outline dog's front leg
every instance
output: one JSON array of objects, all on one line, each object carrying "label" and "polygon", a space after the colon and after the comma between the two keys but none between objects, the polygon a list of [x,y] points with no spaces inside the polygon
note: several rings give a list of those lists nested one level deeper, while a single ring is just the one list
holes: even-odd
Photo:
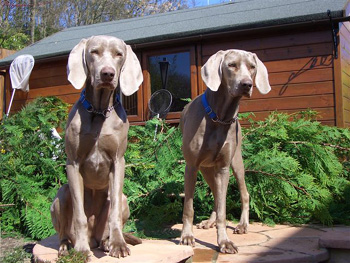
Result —
[{"label": "dog's front leg", "polygon": [[216,195],[214,196],[217,209],[217,236],[220,252],[233,254],[238,252],[237,248],[232,241],[230,241],[227,235],[226,228],[226,200],[227,190],[229,179],[229,168],[225,167],[220,169],[215,175],[215,180],[214,178],[216,190],[214,193]]},{"label": "dog's front leg", "polygon": [[124,157],[121,157],[114,162],[114,166],[110,174],[110,197],[111,205],[109,219],[109,255],[115,257],[119,258],[120,256],[125,257],[131,253],[124,239],[122,231],[123,225],[123,215],[122,211],[123,193],[122,195],[123,187],[125,163]]},{"label": "dog's front leg", "polygon": [[183,220],[183,226],[180,240],[180,244],[184,245],[195,246],[195,240],[193,232],[193,222],[194,216],[193,201],[196,181],[197,179],[197,174],[198,168],[194,167],[187,164],[185,170],[185,197],[182,222]]},{"label": "dog's front leg", "polygon": [[73,214],[72,224],[73,224],[75,240],[73,241],[75,250],[80,251],[88,254],[90,250],[89,243],[87,218],[84,211],[84,188],[83,179],[79,171],[79,164],[67,162],[66,168],[69,186],[70,191],[72,200]]}]

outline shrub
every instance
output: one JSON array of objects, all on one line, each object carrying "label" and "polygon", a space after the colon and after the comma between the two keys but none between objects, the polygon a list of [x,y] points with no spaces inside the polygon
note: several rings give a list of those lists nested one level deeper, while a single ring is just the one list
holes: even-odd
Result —
[{"label": "shrub", "polygon": [[18,247],[8,252],[1,258],[0,259],[2,263],[20,263],[29,262],[31,258],[32,254],[26,252],[23,248],[19,247]]},{"label": "shrub", "polygon": [[40,98],[30,103],[19,112],[8,118],[5,118],[1,124],[0,135],[0,166],[2,170],[0,176],[1,204],[12,205],[5,208],[1,215],[1,227],[2,231],[19,231],[29,236],[34,239],[40,239],[48,236],[54,233],[49,209],[52,201],[59,187],[66,181],[65,172],[65,157],[63,147],[63,141],[55,139],[52,135],[51,128],[62,126],[67,114],[68,105],[54,97],[48,97],[44,98]]},{"label": "shrub", "polygon": [[[270,223],[299,223],[320,222],[324,224],[341,223],[350,224],[350,129],[325,126],[314,120],[315,112],[301,112],[297,114],[287,114],[274,112],[264,121],[255,122],[250,120],[252,126],[243,128],[243,156],[245,165],[247,187],[250,194],[250,214],[252,219]],[[44,238],[54,233],[49,210],[50,205],[60,186],[66,182],[64,144],[63,140],[57,140],[51,137],[51,128],[63,126],[67,115],[67,106],[55,97],[39,99],[29,104],[20,112],[3,121],[0,130],[1,200],[1,204],[14,204],[5,208],[1,216],[1,226],[3,231],[19,231],[36,239]],[[125,155],[126,163],[124,191],[127,196],[131,212],[131,219],[126,229],[135,231],[141,237],[175,236],[179,234],[174,232],[165,233],[159,230],[161,225],[180,223],[182,215],[185,163],[181,152],[182,136],[178,128],[155,119],[147,122],[145,126],[130,126],[128,148]],[[213,198],[209,189],[202,176],[198,176],[194,201],[196,222],[209,216],[213,207]],[[227,216],[229,220],[240,219],[240,198],[235,178],[231,175],[227,198]],[[156,124],[159,128],[154,139]]]},{"label": "shrub", "polygon": [[349,172],[350,140],[350,130],[333,127],[325,126],[314,120],[315,112],[309,111],[295,114],[273,113],[263,122],[252,122],[252,126],[244,130],[243,153],[246,169],[246,179],[251,198],[250,206],[254,217],[267,222],[284,223],[282,222],[297,223],[321,222],[328,225],[334,223],[350,223],[350,176]]},{"label": "shrub", "polygon": [[[182,161],[182,154],[181,150],[182,138],[178,128],[169,126],[156,119],[148,121],[145,126],[131,126],[129,132],[129,139],[127,151],[125,155],[126,163],[126,173],[124,187],[124,191],[128,197],[129,204],[132,216],[146,222],[141,222],[141,228],[146,230],[155,229],[161,225],[177,222],[181,219],[182,204],[180,195],[183,191],[183,180],[184,164]],[[158,123],[158,132],[155,140],[154,138],[155,128]],[[148,227],[143,227],[145,223]]]},{"label": "shrub", "polygon": [[[309,111],[296,114],[272,113],[265,121],[255,122],[250,120],[251,126],[243,129],[243,155],[246,171],[246,182],[250,197],[251,218],[269,223],[299,223],[320,222],[324,224],[341,223],[350,223],[350,164],[349,160],[350,146],[350,133],[348,129],[325,126],[314,120],[315,112]],[[126,156],[127,167],[126,171],[125,188],[132,212],[132,216],[136,219],[144,220],[148,223],[139,222],[140,228],[144,229],[145,223],[150,228],[159,224],[181,222],[183,183],[184,163],[181,151],[181,134],[179,129],[164,124],[155,120],[147,122],[146,127],[132,126],[129,132],[129,146]],[[196,188],[194,201],[196,222],[209,216],[213,206],[213,199],[209,188],[199,175]],[[238,189],[235,178],[231,175],[227,201],[227,215],[229,219],[240,219],[240,201]],[[157,136],[157,140],[153,139],[155,126],[157,122],[161,129]]]}]

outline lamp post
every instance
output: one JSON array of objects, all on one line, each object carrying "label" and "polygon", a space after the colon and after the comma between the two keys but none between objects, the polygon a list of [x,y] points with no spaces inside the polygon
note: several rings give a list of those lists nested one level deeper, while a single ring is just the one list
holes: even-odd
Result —
[{"label": "lamp post", "polygon": [[162,84],[162,89],[166,89],[167,82],[168,76],[168,68],[170,63],[166,60],[166,57],[163,57],[163,61],[159,61],[160,69],[161,78]]}]

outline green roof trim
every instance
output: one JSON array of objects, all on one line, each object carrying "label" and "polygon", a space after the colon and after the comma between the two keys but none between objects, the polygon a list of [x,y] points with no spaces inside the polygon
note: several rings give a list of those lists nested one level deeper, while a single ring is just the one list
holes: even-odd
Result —
[{"label": "green roof trim", "polygon": [[328,19],[327,10],[331,10],[331,14],[333,18],[340,18],[345,16],[344,10],[348,0],[236,0],[233,2],[181,10],[165,13],[96,24],[91,25],[68,28],[41,40],[19,51],[12,55],[0,60],[0,67],[8,66],[16,56],[24,54],[32,54],[36,60],[41,59],[54,57],[62,55],[67,55],[74,46],[83,38],[87,38],[93,35],[111,35],[122,39],[129,44],[141,44],[174,39],[227,31],[240,30],[305,22],[310,22]]}]

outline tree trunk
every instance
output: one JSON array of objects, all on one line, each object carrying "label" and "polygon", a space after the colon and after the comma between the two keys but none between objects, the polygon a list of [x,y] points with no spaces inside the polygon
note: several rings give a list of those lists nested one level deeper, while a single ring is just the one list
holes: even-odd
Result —
[{"label": "tree trunk", "polygon": [[31,43],[32,45],[35,41],[35,23],[36,25],[35,18],[36,2],[36,0],[30,0],[31,12]]}]

